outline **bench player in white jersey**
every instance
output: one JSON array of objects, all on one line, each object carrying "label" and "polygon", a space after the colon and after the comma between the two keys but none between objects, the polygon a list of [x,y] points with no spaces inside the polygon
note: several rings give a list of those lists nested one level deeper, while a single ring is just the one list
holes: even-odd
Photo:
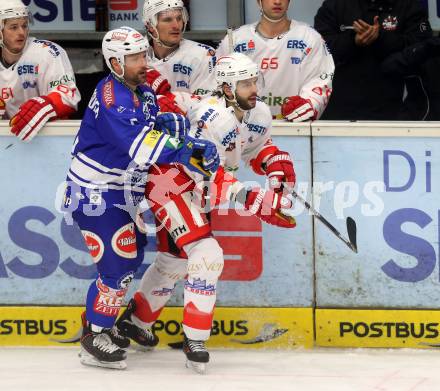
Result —
[{"label": "bench player in white jersey", "polygon": [[[160,165],[151,172],[145,193],[158,224],[158,255],[155,261],[147,270],[134,297],[129,303],[128,308],[117,322],[117,326],[122,334],[136,340],[155,322],[172,294],[176,281],[184,278],[184,310],[183,315],[184,349],[188,362],[198,372],[203,372],[210,357],[204,344],[210,335],[216,298],[216,285],[224,265],[223,252],[217,241],[213,238],[208,213],[209,208],[203,208],[193,197],[193,193],[204,194],[206,185],[201,174],[194,174],[178,165]],[[196,138],[207,139],[215,143],[220,156],[222,166],[209,183],[211,207],[224,202],[235,201],[267,223],[287,228],[296,227],[294,219],[282,213],[282,209],[291,207],[291,200],[283,196],[282,187],[293,187],[295,182],[295,172],[289,153],[281,151],[273,144],[270,133],[272,119],[268,106],[257,99],[257,87],[258,65],[241,53],[234,53],[218,60],[215,71],[218,88],[217,94],[195,103],[187,112],[191,122],[191,135]],[[255,188],[248,189],[232,176],[237,169],[241,160],[258,174],[268,176],[271,189]]]},{"label": "bench player in white jersey", "polygon": [[174,91],[183,91],[199,95],[203,95],[216,88],[213,72],[213,68],[215,64],[215,51],[212,47],[182,38],[188,22],[188,14],[182,0],[145,0],[143,11],[143,20],[150,40],[149,63],[152,68],[147,74],[147,81],[158,95],[162,95],[170,89]]},{"label": "bench player in white jersey", "polygon": [[75,84],[75,79],[71,64],[64,50],[59,46],[52,42],[29,37],[29,24],[31,16],[27,7],[19,0],[0,0],[0,48],[1,52],[0,71],[0,119],[10,119],[11,132],[23,141],[29,141],[35,136],[48,120],[67,117],[76,111],[80,96]]},{"label": "bench player in white jersey", "polygon": [[[245,25],[232,32],[232,45],[234,51],[246,54],[258,64],[265,80],[265,86],[260,92],[260,96],[270,108],[274,118],[298,122],[318,119],[326,108],[332,91],[332,82],[334,71],[334,63],[325,43],[319,33],[304,23],[294,20],[289,20],[286,14],[291,0],[256,0],[260,8],[261,16],[260,21]],[[221,42],[217,51],[217,58],[232,51],[230,37],[226,36]]]}]

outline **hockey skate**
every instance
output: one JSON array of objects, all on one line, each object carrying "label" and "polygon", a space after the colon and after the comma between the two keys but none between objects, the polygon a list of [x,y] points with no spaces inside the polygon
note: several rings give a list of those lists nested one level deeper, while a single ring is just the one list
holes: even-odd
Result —
[{"label": "hockey skate", "polygon": [[[127,349],[130,345],[130,339],[120,334],[119,334],[118,330],[116,326],[114,326],[110,329],[104,329],[103,332],[108,334],[113,344],[117,345],[120,349]],[[81,317],[83,326],[84,328],[87,323],[86,318],[86,312],[84,311],[81,315]]]},{"label": "hockey skate", "polygon": [[136,307],[136,303],[134,299],[131,299],[127,306],[126,310],[125,310],[117,321],[115,326],[119,335],[130,339],[134,341],[138,344],[138,349],[144,351],[149,351],[153,349],[159,342],[159,338],[149,329],[141,328],[134,324],[131,317]]},{"label": "hockey skate", "polygon": [[103,331],[106,332],[109,336],[113,344],[117,345],[120,349],[127,349],[130,345],[130,339],[120,334],[119,331],[115,325],[112,329],[107,330]]},{"label": "hockey skate", "polygon": [[125,362],[126,352],[118,347],[112,340],[110,336],[110,330],[105,330],[99,333],[93,332],[88,324],[83,327],[83,333],[80,341],[81,345],[81,350],[79,354],[80,362],[84,365],[95,366],[114,369],[125,369],[127,366]]},{"label": "hockey skate", "polygon": [[184,335],[183,351],[185,354],[187,359],[186,363],[186,367],[192,369],[196,372],[200,374],[206,374],[206,365],[209,361],[209,353],[205,346],[205,341],[197,341],[189,339]]}]

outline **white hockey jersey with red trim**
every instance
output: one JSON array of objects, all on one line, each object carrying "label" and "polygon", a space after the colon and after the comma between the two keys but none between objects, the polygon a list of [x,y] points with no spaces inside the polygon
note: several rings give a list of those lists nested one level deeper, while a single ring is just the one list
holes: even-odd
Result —
[{"label": "white hockey jersey with red trim", "polygon": [[[290,30],[283,34],[272,39],[265,38],[256,31],[257,23],[250,24],[242,26],[233,32],[233,46],[235,52],[241,52],[252,58],[259,66],[264,78],[265,87],[260,90],[260,97],[270,108],[273,116],[278,119],[282,119],[280,107],[286,98],[297,95],[310,100],[318,117],[322,114],[327,104],[332,91],[332,82],[335,66],[331,55],[328,50],[327,46],[319,33],[303,22],[292,20]],[[230,53],[228,36],[226,36],[220,44],[216,54],[217,58]]]},{"label": "white hockey jersey with red trim", "polygon": [[179,48],[163,59],[159,59],[155,57],[152,47],[148,50],[149,56],[149,65],[161,73],[161,75],[167,79],[171,86],[171,91],[182,91],[192,93],[199,95],[204,95],[216,89],[216,83],[214,77],[213,69],[215,64],[215,52],[212,47],[189,40],[183,39],[180,44]]},{"label": "white hockey jersey with red trim", "polygon": [[34,97],[41,96],[49,96],[59,117],[66,116],[77,110],[77,106],[80,99],[80,94],[76,86],[73,69],[66,53],[60,46],[52,42],[29,37],[25,46],[23,53],[18,62],[6,68],[0,63],[0,97],[6,102],[6,119],[12,118],[17,112],[21,104]]},{"label": "white hockey jersey with red trim", "polygon": [[[240,160],[244,161],[246,165],[250,165],[250,161],[254,158],[265,148],[272,146],[271,131],[272,118],[268,106],[262,102],[258,100],[255,108],[246,112],[242,122],[239,122],[232,107],[226,107],[226,103],[223,97],[218,97],[212,96],[195,103],[188,111],[187,115],[191,123],[191,135],[196,138],[200,138],[212,141],[216,145],[220,158],[221,164],[225,170],[233,173],[239,168]],[[191,173],[186,170],[186,172],[194,178],[196,174]],[[201,177],[197,176],[196,181],[197,183]]]}]

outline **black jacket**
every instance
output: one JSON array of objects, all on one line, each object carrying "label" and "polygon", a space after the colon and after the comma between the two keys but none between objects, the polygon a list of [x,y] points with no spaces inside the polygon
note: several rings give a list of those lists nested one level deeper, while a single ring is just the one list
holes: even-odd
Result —
[{"label": "black jacket", "polygon": [[403,110],[399,119],[406,120],[423,120],[440,121],[440,80],[437,75],[440,68],[440,38],[436,37],[409,46],[402,51],[394,53],[387,57],[382,64],[382,72],[390,77],[405,77],[407,92]]},{"label": "black jacket", "polygon": [[[426,12],[417,0],[325,0],[315,18],[315,27],[327,42],[335,61],[336,67],[333,85],[333,94],[328,107],[321,119],[348,120],[397,120],[402,107],[402,100],[404,88],[404,77],[390,77],[382,72],[381,65],[386,58],[393,53],[402,51],[406,47],[433,36]],[[379,16],[379,22],[381,26],[379,37],[370,47],[360,47],[356,45],[354,40],[355,34],[353,30],[344,29],[358,19],[362,19],[372,25],[375,14]]]}]

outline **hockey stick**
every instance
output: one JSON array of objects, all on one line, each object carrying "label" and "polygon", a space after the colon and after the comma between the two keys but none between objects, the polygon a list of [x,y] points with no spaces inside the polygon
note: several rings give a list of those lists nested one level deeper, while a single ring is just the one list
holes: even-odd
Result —
[{"label": "hockey stick", "polygon": [[304,205],[313,215],[316,218],[320,221],[334,234],[349,247],[352,251],[356,253],[358,252],[356,240],[357,232],[356,223],[351,217],[347,217],[346,221],[347,231],[349,238],[348,240],[342,236],[340,232],[326,219],[307,202],[307,201],[297,194],[295,190],[291,191],[292,196]]},{"label": "hockey stick", "polygon": [[228,42],[229,48],[229,52],[232,53],[234,52],[233,33],[233,31],[231,27],[228,27],[227,30]]}]

